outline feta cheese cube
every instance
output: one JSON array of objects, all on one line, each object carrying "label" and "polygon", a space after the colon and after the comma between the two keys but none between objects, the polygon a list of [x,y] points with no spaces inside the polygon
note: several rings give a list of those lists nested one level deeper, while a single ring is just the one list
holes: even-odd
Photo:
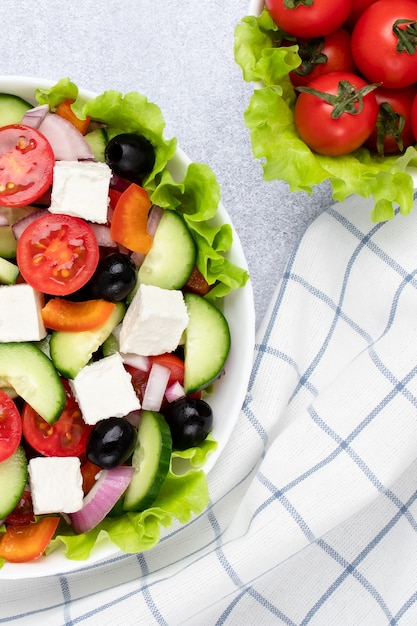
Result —
[{"label": "feta cheese cube", "polygon": [[80,461],[78,457],[34,457],[29,462],[28,471],[34,512],[36,515],[52,513],[74,513],[82,508],[83,502],[82,476],[80,466]]},{"label": "feta cheese cube", "polygon": [[119,352],[84,367],[70,383],[84,420],[87,424],[92,425],[103,419],[111,417],[122,417],[133,411],[141,408],[139,400],[136,395],[132,385],[130,376],[123,366],[123,362]]},{"label": "feta cheese cube", "polygon": [[85,219],[92,222],[103,223],[107,222],[108,196],[109,185],[112,173],[107,164],[101,162],[79,161],[56,161],[54,168],[50,212],[56,214],[65,214]]},{"label": "feta cheese cube", "polygon": [[156,355],[174,351],[179,344],[183,332],[188,324],[188,314],[182,293],[178,290],[168,290],[149,285],[141,284],[127,311],[123,321],[120,333],[120,352],[125,353],[134,353],[145,356]]},{"label": "feta cheese cube", "polygon": [[40,292],[36,291],[28,284],[19,284],[15,285],[7,285],[0,286],[0,342],[38,341],[45,337],[47,333],[42,320],[41,311],[43,304],[43,296]]}]

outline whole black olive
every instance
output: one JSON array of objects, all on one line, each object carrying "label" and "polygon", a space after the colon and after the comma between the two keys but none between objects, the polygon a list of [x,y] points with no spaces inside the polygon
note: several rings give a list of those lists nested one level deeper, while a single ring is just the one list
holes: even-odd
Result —
[{"label": "whole black olive", "polygon": [[86,448],[87,458],[93,463],[104,469],[109,469],[122,464],[131,456],[135,447],[137,435],[136,429],[126,419],[115,417],[101,420],[95,425],[88,438]]},{"label": "whole black olive", "polygon": [[185,397],[170,403],[165,413],[165,417],[171,431],[172,440],[174,449],[182,450],[199,445],[207,436],[212,429],[213,423],[213,414],[210,406],[204,400],[193,398]]},{"label": "whole black olive", "polygon": [[105,161],[114,173],[132,182],[140,184],[143,179],[152,171],[155,161],[155,151],[153,145],[144,137],[139,135],[127,133],[122,133],[112,138],[107,145],[105,149]]},{"label": "whole black olive", "polygon": [[100,260],[94,273],[88,284],[93,298],[102,298],[114,302],[118,302],[125,299],[132,290],[136,284],[136,266],[130,257],[122,253],[116,252],[105,256]]}]

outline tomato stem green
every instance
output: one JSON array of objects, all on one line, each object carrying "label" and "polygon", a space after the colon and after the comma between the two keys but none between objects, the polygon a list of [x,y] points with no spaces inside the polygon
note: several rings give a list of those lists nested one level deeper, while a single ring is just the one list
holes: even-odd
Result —
[{"label": "tomato stem green", "polygon": [[363,98],[376,88],[379,84],[370,84],[358,89],[347,80],[341,80],[338,86],[338,90],[337,94],[331,94],[317,90],[307,86],[301,86],[296,88],[298,91],[308,93],[318,97],[334,107],[330,115],[334,119],[338,119],[345,113],[356,115],[362,112],[363,106]]},{"label": "tomato stem green", "polygon": [[[417,21],[405,18],[396,20],[393,26],[393,34],[397,37],[398,41],[396,49],[399,53],[405,52],[409,54],[415,54],[417,45]],[[400,27],[406,25],[405,29]]]},{"label": "tomato stem green", "polygon": [[299,6],[304,6],[308,7],[313,6],[314,2],[314,0],[284,0],[284,4],[287,9],[295,9]]}]

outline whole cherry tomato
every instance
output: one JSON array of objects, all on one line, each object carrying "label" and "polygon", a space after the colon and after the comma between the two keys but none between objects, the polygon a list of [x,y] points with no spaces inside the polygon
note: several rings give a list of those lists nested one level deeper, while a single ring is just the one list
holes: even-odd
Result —
[{"label": "whole cherry tomato", "polygon": [[327,35],[341,26],[350,14],[352,7],[352,0],[316,0],[312,3],[305,0],[266,0],[266,6],[272,18],[279,27],[285,32],[296,37],[309,38]]},{"label": "whole cherry tomato", "polygon": [[335,72],[320,77],[311,82],[308,86],[298,88],[301,92],[296,101],[294,112],[294,123],[301,138],[313,151],[330,156],[338,156],[350,153],[360,147],[369,136],[376,124],[378,113],[378,107],[375,96],[372,92],[372,88],[361,77],[348,73]]}]

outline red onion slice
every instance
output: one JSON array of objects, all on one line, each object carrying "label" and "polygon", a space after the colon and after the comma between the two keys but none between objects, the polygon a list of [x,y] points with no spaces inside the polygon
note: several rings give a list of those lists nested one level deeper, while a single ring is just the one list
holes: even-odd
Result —
[{"label": "red onion slice", "polygon": [[89,224],[93,230],[96,236],[97,240],[99,246],[113,248],[117,247],[117,243],[113,240],[110,234],[110,228],[104,224],[90,223]]},{"label": "red onion slice", "polygon": [[129,484],[135,469],[130,466],[121,466],[110,469],[103,469],[99,474],[96,482],[90,491],[84,498],[82,508],[78,511],[69,515],[72,527],[77,534],[87,532],[95,527],[103,520],[126,490]]},{"label": "red onion slice", "polygon": [[73,124],[59,115],[48,113],[40,125],[38,129],[48,140],[52,147],[56,160],[63,160],[74,161],[86,159],[93,159],[93,154],[91,149],[84,137]]},{"label": "red onion slice", "polygon": [[169,378],[171,374],[171,369],[157,363],[153,363],[150,372],[143,397],[142,406],[143,410],[159,411],[162,403]]},{"label": "red onion slice", "polygon": [[9,222],[5,215],[1,213],[0,214],[0,227],[3,226],[9,226]]},{"label": "red onion slice", "polygon": [[173,384],[166,388],[165,394],[166,400],[170,403],[175,401],[186,396],[184,388],[177,380]]},{"label": "red onion slice", "polygon": [[150,366],[149,357],[140,355],[134,353],[119,353],[124,363],[142,371],[146,372],[150,370]]},{"label": "red onion slice", "polygon": [[28,110],[23,117],[21,121],[21,124],[32,127],[32,128],[39,129],[40,124],[42,123],[45,117],[49,112],[49,107],[47,104],[43,104]]},{"label": "red onion slice", "polygon": [[160,206],[153,205],[149,214],[147,225],[147,231],[149,235],[154,236],[164,211]]},{"label": "red onion slice", "polygon": [[47,213],[49,211],[46,209],[39,209],[25,216],[19,220],[15,222],[12,226],[12,230],[14,235],[17,241],[19,239],[22,233],[28,225],[38,218]]}]

